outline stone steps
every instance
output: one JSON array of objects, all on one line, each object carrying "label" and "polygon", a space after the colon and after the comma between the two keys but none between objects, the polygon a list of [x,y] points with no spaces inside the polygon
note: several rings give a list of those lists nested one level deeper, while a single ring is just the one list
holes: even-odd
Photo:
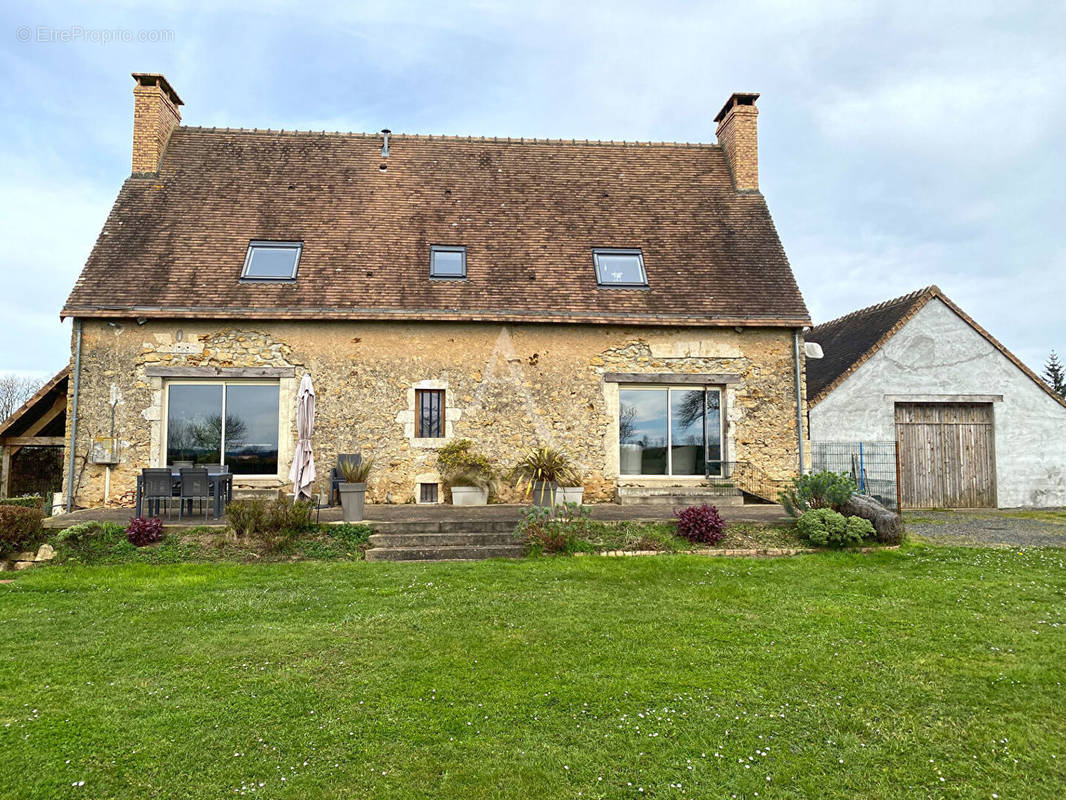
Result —
[{"label": "stone steps", "polygon": [[492,558],[522,558],[525,553],[525,547],[520,544],[504,545],[500,544],[490,545],[476,544],[478,545],[411,547],[375,547],[365,552],[366,561],[431,561],[454,560],[480,560]]},{"label": "stone steps", "polygon": [[477,560],[492,558],[521,558],[525,552],[525,547],[515,541],[514,532],[516,520],[497,519],[493,520],[421,520],[386,523],[374,523],[375,532],[368,538],[372,549],[366,550],[366,560],[373,561]]},{"label": "stone steps", "polygon": [[395,533],[374,533],[369,538],[369,542],[373,547],[390,548],[426,548],[455,547],[489,547],[515,545],[516,541],[512,528],[502,532]]},{"label": "stone steps", "polygon": [[719,507],[741,506],[744,502],[742,492],[734,487],[704,486],[656,486],[646,487],[622,486],[617,489],[617,501],[622,505],[663,505],[686,506],[705,503]]}]

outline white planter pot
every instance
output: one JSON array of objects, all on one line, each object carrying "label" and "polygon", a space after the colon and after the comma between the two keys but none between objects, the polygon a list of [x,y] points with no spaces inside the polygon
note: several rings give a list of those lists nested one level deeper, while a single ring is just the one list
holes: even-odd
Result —
[{"label": "white planter pot", "polygon": [[567,503],[572,503],[581,504],[583,496],[583,487],[559,487],[556,491],[556,497],[555,501],[556,505],[563,505]]},{"label": "white planter pot", "polygon": [[485,489],[474,487],[451,487],[452,506],[483,506],[487,504],[489,492]]}]

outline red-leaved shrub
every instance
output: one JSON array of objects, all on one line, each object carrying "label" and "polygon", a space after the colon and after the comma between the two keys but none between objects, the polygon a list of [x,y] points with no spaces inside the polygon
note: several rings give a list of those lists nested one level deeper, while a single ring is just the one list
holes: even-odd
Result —
[{"label": "red-leaved shrub", "polygon": [[128,541],[138,547],[149,545],[160,541],[164,538],[163,523],[161,519],[153,517],[140,517],[131,519],[126,531]]},{"label": "red-leaved shrub", "polygon": [[716,544],[723,538],[726,524],[715,506],[704,504],[685,508],[675,512],[677,520],[677,535],[693,543]]}]

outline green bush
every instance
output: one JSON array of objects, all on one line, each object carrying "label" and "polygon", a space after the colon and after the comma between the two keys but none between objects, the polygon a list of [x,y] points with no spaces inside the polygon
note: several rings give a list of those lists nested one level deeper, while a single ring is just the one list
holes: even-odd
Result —
[{"label": "green bush", "polygon": [[468,439],[459,439],[444,446],[437,451],[437,464],[439,472],[448,486],[468,486],[493,491],[497,488],[498,480],[494,469],[487,457],[473,451],[473,443]]},{"label": "green bush", "polygon": [[796,522],[797,528],[802,536],[816,546],[843,547],[861,544],[864,538],[874,533],[873,525],[867,520],[856,516],[847,517],[829,508],[811,509],[800,516]]},{"label": "green bush", "polygon": [[573,503],[566,504],[552,508],[534,506],[525,510],[516,529],[516,534],[519,540],[527,545],[531,553],[550,553],[573,552],[577,547],[579,542],[587,538],[590,525],[590,511],[588,507]]},{"label": "green bush", "polygon": [[838,473],[823,471],[803,475],[795,479],[791,488],[778,494],[778,500],[788,514],[794,517],[799,517],[809,510],[827,508],[840,511],[857,489],[855,482],[846,472]]},{"label": "green bush", "polygon": [[80,561],[91,562],[105,559],[115,545],[122,544],[131,546],[126,539],[125,530],[121,525],[109,522],[96,522],[91,521],[80,523],[62,530],[55,534],[53,539],[60,556],[64,558],[75,558]]},{"label": "green bush", "polygon": [[268,503],[261,498],[235,500],[227,505],[226,512],[230,526],[238,538],[258,539],[264,542],[272,549],[282,549],[300,535],[315,528],[312,518],[314,511],[313,503],[302,501],[292,502],[280,496]]},{"label": "green bush", "polygon": [[27,495],[13,498],[0,498],[0,506],[14,506],[43,509],[44,499],[38,495]]},{"label": "green bush", "polygon": [[0,554],[23,551],[33,548],[45,537],[41,525],[44,515],[40,509],[15,505],[0,506]]}]

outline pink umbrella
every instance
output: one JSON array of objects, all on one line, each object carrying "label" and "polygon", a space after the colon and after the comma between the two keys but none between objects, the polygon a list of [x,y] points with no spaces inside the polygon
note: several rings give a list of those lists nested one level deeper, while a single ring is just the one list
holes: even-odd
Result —
[{"label": "pink umbrella", "polygon": [[310,374],[305,374],[301,381],[297,401],[297,431],[298,437],[289,478],[293,483],[293,489],[296,500],[311,498],[311,490],[316,477],[316,473],[311,438],[313,432],[315,411],[315,395]]}]

